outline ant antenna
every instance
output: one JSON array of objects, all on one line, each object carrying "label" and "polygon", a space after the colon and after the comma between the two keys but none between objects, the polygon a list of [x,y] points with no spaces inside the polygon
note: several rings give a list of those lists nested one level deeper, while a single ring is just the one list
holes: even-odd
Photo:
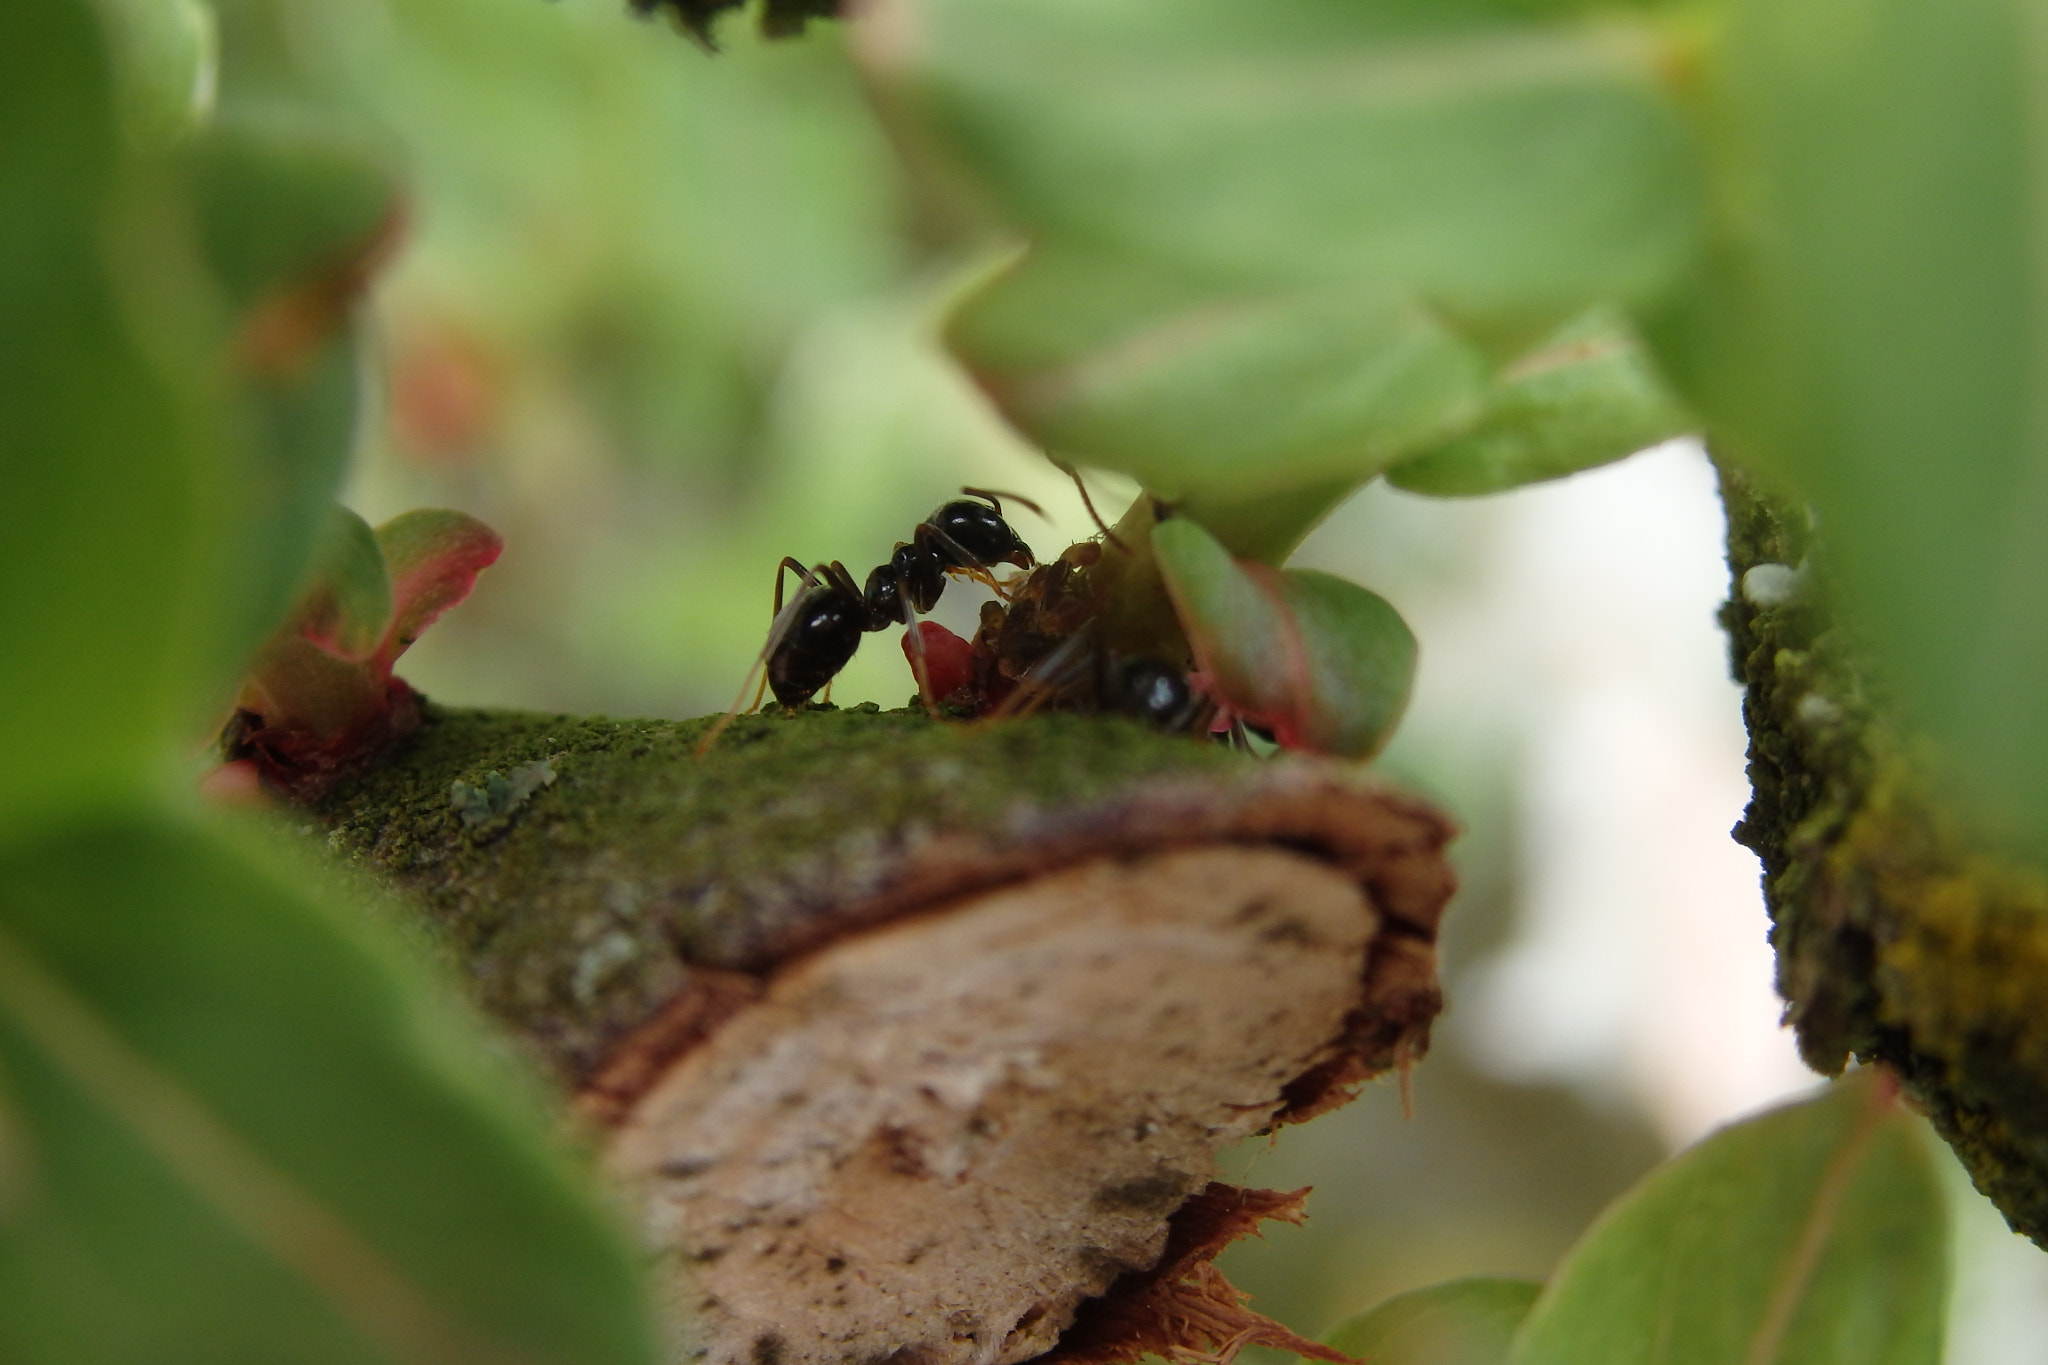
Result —
[{"label": "ant antenna", "polygon": [[1007,498],[1027,508],[1043,520],[1051,520],[1039,504],[1023,495],[975,487],[963,486],[961,491],[968,495],[981,498],[991,503],[998,515],[1001,515],[1001,498]]},{"label": "ant antenna", "polygon": [[1077,467],[1064,461],[1053,460],[1052,463],[1072,480],[1089,515],[1105,539],[1127,554],[1129,548],[1114,532],[1099,514]]},{"label": "ant antenna", "polygon": [[938,719],[937,702],[929,678],[923,634],[918,628],[917,618],[907,593],[899,593],[899,600],[905,625],[909,659],[918,688],[920,701],[931,718]]}]

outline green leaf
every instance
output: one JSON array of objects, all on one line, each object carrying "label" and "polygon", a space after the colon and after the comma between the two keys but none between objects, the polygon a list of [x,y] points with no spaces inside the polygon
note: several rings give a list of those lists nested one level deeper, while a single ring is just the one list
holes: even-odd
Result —
[{"label": "green leaf", "polygon": [[1242,495],[1339,480],[1360,484],[1474,410],[1488,369],[1482,356],[1422,308],[1387,287],[1308,290],[1205,281],[1139,260],[1054,248],[1034,252],[962,305],[951,322],[948,342],[1004,415],[1056,458],[1126,472],[1161,497]]},{"label": "green leaf", "polygon": [[1537,1281],[1475,1277],[1457,1280],[1395,1296],[1371,1310],[1343,1322],[1322,1337],[1323,1342],[1344,1354],[1380,1365],[1504,1365],[1512,1338],[1543,1286]]},{"label": "green leaf", "polygon": [[1267,728],[1288,748],[1353,758],[1368,758],[1386,743],[1405,708],[1414,677],[1417,650],[1414,636],[1391,605],[1368,590],[1331,575],[1313,571],[1279,571],[1260,563],[1235,560],[1216,538],[1191,520],[1176,517],[1153,528],[1150,541],[1167,589],[1211,696],[1247,721]]},{"label": "green leaf", "polygon": [[363,661],[375,654],[393,625],[395,616],[391,578],[377,534],[354,512],[338,506],[330,509],[327,531],[323,538],[316,581],[291,626],[327,653],[348,661]]},{"label": "green leaf", "polygon": [[358,141],[334,131],[309,112],[268,107],[255,111],[243,108],[209,128],[193,149],[189,174],[199,211],[202,248],[237,315],[292,300],[326,311],[308,320],[322,337],[336,329],[362,280],[365,263],[388,241],[397,211],[396,187],[388,168]]},{"label": "green leaf", "polygon": [[1593,302],[1654,297],[1689,260],[1696,232],[1696,165],[1691,137],[1663,86],[1666,40],[1648,21],[1622,10],[1544,22],[1523,6],[1461,0],[1161,0],[896,0],[865,29],[865,55],[915,138],[942,151],[1004,220],[1038,243],[1104,249],[1242,283],[1341,295],[1390,287],[1482,334],[1535,338]]},{"label": "green leaf", "polygon": [[1703,69],[1701,121],[1714,133],[1715,233],[1711,263],[1683,305],[1657,315],[1650,330],[1659,355],[1704,415],[1721,451],[1787,481],[1816,504],[1841,597],[1911,716],[1942,741],[1956,768],[2041,847],[2048,840],[2048,593],[2048,482],[2042,481],[2048,318],[2037,283],[2048,210],[2036,115],[2041,34],[2034,8],[2002,0],[1742,0]]},{"label": "green leaf", "polygon": [[1476,496],[1557,478],[1621,458],[1696,428],[1696,422],[1653,370],[1638,341],[1606,310],[1595,310],[1572,323],[1504,371],[1484,395],[1477,420],[1444,445],[1389,469],[1387,482],[1409,491],[1439,496]]},{"label": "green leaf", "polygon": [[468,597],[478,573],[498,559],[503,542],[491,528],[469,515],[445,509],[419,509],[401,515],[379,527],[376,534],[391,576],[395,615],[379,658],[387,668],[441,613]]},{"label": "green leaf", "polygon": [[240,489],[246,507],[236,523],[238,562],[222,600],[234,669],[278,623],[306,585],[322,526],[356,440],[364,398],[353,308],[392,238],[399,215],[395,181],[376,155],[305,114],[243,112],[207,130],[189,158],[190,183],[199,212],[201,245],[228,304],[230,336],[217,344],[231,346],[247,445]]},{"label": "green leaf", "polygon": [[196,130],[211,107],[217,73],[218,37],[215,16],[207,0],[97,0],[96,8],[109,33],[119,79],[121,106],[130,131],[142,141],[165,144]]},{"label": "green leaf", "polygon": [[94,12],[79,0],[0,5],[0,284],[0,644],[10,661],[0,674],[0,826],[27,813],[42,818],[144,782],[165,753],[163,742],[197,696],[206,661],[202,611],[218,565],[213,552],[233,507],[234,487],[208,453],[221,433],[202,402],[206,348],[169,328],[178,310],[165,300],[197,287],[191,267],[175,250],[177,213],[126,178],[109,65]]},{"label": "green leaf", "polygon": [[1948,1284],[1948,1227],[1941,1189],[1918,1121],[1895,1104],[1890,1079],[1865,1071],[1833,1085],[1818,1099],[1788,1106],[1722,1131],[1662,1166],[1607,1211],[1567,1257],[1522,1326],[1508,1359],[1511,1365],[1931,1365],[1940,1360]]},{"label": "green leaf", "polygon": [[531,1137],[541,1125],[477,1067],[478,1038],[438,1011],[424,984],[341,916],[295,889],[305,881],[196,827],[152,815],[104,821],[0,852],[0,1103],[13,1134],[10,1196],[0,1206],[0,1358],[23,1365],[213,1365],[217,1362],[626,1365],[654,1359],[630,1252],[557,1157]]}]

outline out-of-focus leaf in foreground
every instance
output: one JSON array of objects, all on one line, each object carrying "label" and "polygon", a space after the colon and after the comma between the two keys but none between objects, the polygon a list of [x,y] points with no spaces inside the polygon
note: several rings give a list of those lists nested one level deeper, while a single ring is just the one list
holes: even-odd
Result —
[{"label": "out-of-focus leaf in foreground", "polygon": [[202,249],[227,307],[222,364],[234,377],[247,453],[238,489],[245,512],[236,519],[239,558],[220,604],[232,637],[224,644],[233,669],[280,620],[303,586],[334,491],[355,445],[362,397],[356,305],[370,277],[394,241],[401,216],[393,178],[369,150],[326,131],[311,114],[288,115],[272,108],[259,114],[243,110],[204,130],[187,158]]},{"label": "out-of-focus leaf in foreground", "polygon": [[132,133],[144,141],[163,141],[189,134],[211,108],[217,77],[218,40],[216,19],[209,0],[96,0],[95,8],[107,30],[110,48],[120,68],[120,106]]},{"label": "out-of-focus leaf in foreground", "polygon": [[0,1223],[0,1359],[30,1365],[402,1362],[406,1365],[623,1365],[652,1359],[628,1253],[515,1109],[461,1063],[475,1044],[431,1003],[422,984],[267,865],[205,831],[165,817],[137,814],[0,851],[0,1096],[11,1137]]},{"label": "out-of-focus leaf in foreground", "polygon": [[1062,459],[1122,470],[1162,497],[1259,493],[1332,479],[1360,482],[1433,439],[1477,407],[1487,368],[1484,358],[1418,303],[1385,286],[1341,290],[1245,285],[1194,276],[1139,259],[1073,251],[1048,244],[966,300],[952,320],[948,341],[1004,415]]},{"label": "out-of-focus leaf in foreground", "polygon": [[1480,496],[1559,477],[1618,459],[1693,429],[1696,422],[1657,375],[1637,339],[1606,310],[1592,310],[1504,369],[1483,394],[1476,417],[1444,443],[1386,471],[1388,482],[1409,491],[1440,496]]},{"label": "out-of-focus leaf in foreground", "polygon": [[1940,1185],[1917,1120],[1894,1103],[1890,1079],[1867,1071],[1837,1083],[1816,1099],[1782,1108],[1723,1130],[1658,1169],[1605,1213],[1560,1266],[1516,1337],[1509,1365],[1934,1365],[1941,1357],[1948,1275],[1947,1218]]},{"label": "out-of-focus leaf in foreground", "polygon": [[1543,1286],[1534,1281],[1477,1277],[1448,1282],[1395,1296],[1371,1310],[1343,1322],[1324,1335],[1323,1342],[1348,1355],[1378,1365],[1503,1365],[1514,1334]]},{"label": "out-of-focus leaf in foreground", "polygon": [[1690,262],[1696,218],[1693,144],[1659,76],[1666,41],[1655,24],[1629,14],[1482,2],[1151,0],[1109,7],[1068,0],[891,0],[862,27],[864,54],[906,136],[969,187],[969,197],[1031,243],[1032,258],[967,301],[951,333],[955,348],[1013,422],[1055,455],[1123,471],[1174,497],[1362,482],[1399,459],[1433,450],[1480,416],[1488,373],[1592,305],[1653,299]]},{"label": "out-of-focus leaf in foreground", "polygon": [[1624,12],[1540,22],[1521,7],[1473,0],[1269,0],[1137,0],[1108,8],[1085,0],[898,0],[870,21],[868,56],[927,132],[964,165],[1007,220],[1038,237],[1094,244],[1229,279],[1315,289],[1393,283],[1483,331],[1516,330],[1541,317],[1556,325],[1595,300],[1653,296],[1686,260],[1694,232],[1691,142],[1659,82],[1660,40]]},{"label": "out-of-focus leaf in foreground", "polygon": [[0,262],[0,576],[0,753],[0,822],[28,810],[54,810],[139,781],[161,754],[161,739],[192,699],[201,668],[198,606],[212,580],[212,541],[225,525],[231,495],[203,453],[213,431],[196,394],[204,361],[137,321],[138,293],[155,288],[175,296],[192,269],[145,230],[155,201],[122,179],[125,160],[110,69],[93,11],[76,0],[0,6]]},{"label": "out-of-focus leaf in foreground", "polygon": [[1915,720],[1943,741],[1954,766],[2040,849],[2048,841],[2048,550],[2048,309],[2040,289],[2040,244],[2048,232],[2048,167],[2039,154],[2040,22],[2035,7],[2003,0],[1741,0],[1705,68],[1700,121],[1713,134],[1716,213],[1713,264],[1682,306],[1651,329],[1659,354],[1734,457],[1770,469],[1816,503],[1842,597]]}]

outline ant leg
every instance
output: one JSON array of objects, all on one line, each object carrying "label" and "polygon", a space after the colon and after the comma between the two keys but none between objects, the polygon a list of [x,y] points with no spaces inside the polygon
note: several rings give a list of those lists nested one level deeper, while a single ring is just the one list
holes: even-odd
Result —
[{"label": "ant leg", "polygon": [[[777,567],[771,622],[777,620],[782,614],[784,603],[784,577],[789,568],[794,567],[802,578],[810,572],[799,562],[785,555]],[[752,702],[747,708],[747,714],[758,712],[764,699],[768,684],[767,671],[760,668],[760,679]],[[774,628],[771,624],[771,637]]]},{"label": "ant leg", "polygon": [[[802,600],[801,594],[785,607],[783,599],[784,575],[793,569],[806,589],[822,585],[821,575],[828,572],[823,565],[815,572],[794,558],[785,556],[777,566],[774,600],[775,612],[767,642],[748,671],[732,704],[699,741],[693,750],[694,756],[701,757],[708,753],[736,717],[758,672],[761,676],[761,689],[766,687],[766,664],[794,626],[798,606]],[[757,691],[756,707],[761,694]]]},{"label": "ant leg", "polygon": [[963,486],[961,490],[964,494],[987,501],[998,515],[1002,515],[1002,505],[1000,499],[1005,497],[1027,508],[1043,520],[1051,520],[1038,503],[1024,496],[1010,492],[1001,492],[975,487]]},{"label": "ant leg", "polygon": [[1088,514],[1105,539],[1119,549],[1128,552],[1128,546],[1120,539],[1103,519],[1097,510],[1079,471],[1073,464],[1055,460],[1054,465],[1067,475],[1073,482]]},{"label": "ant leg", "polygon": [[930,718],[938,719],[937,701],[930,682],[923,633],[918,629],[915,613],[907,592],[898,592],[907,634],[909,660],[918,688],[920,700]]}]

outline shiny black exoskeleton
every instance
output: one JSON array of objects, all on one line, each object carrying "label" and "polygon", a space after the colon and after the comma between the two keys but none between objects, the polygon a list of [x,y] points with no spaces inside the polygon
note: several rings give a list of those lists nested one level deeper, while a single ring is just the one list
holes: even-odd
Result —
[{"label": "shiny black exoskeleton", "polygon": [[[938,602],[949,574],[965,575],[995,585],[988,569],[1004,562],[1028,569],[1036,564],[1030,549],[1004,519],[1000,501],[989,491],[963,488],[970,498],[945,503],[915,529],[911,543],[898,543],[888,562],[875,568],[858,589],[848,571],[837,561],[808,571],[800,562],[786,556],[778,567],[775,601],[778,627],[767,654],[767,682],[779,702],[792,708],[806,701],[841,671],[856,653],[862,634],[913,623],[915,614],[929,612]],[[805,584],[804,590],[786,619],[782,609],[783,573],[792,569]]]},{"label": "shiny black exoskeleton", "polygon": [[1184,672],[1153,658],[1140,657],[1129,661],[1113,673],[1104,699],[1107,708],[1169,730],[1184,729],[1193,717],[1199,700],[1193,691]]}]

